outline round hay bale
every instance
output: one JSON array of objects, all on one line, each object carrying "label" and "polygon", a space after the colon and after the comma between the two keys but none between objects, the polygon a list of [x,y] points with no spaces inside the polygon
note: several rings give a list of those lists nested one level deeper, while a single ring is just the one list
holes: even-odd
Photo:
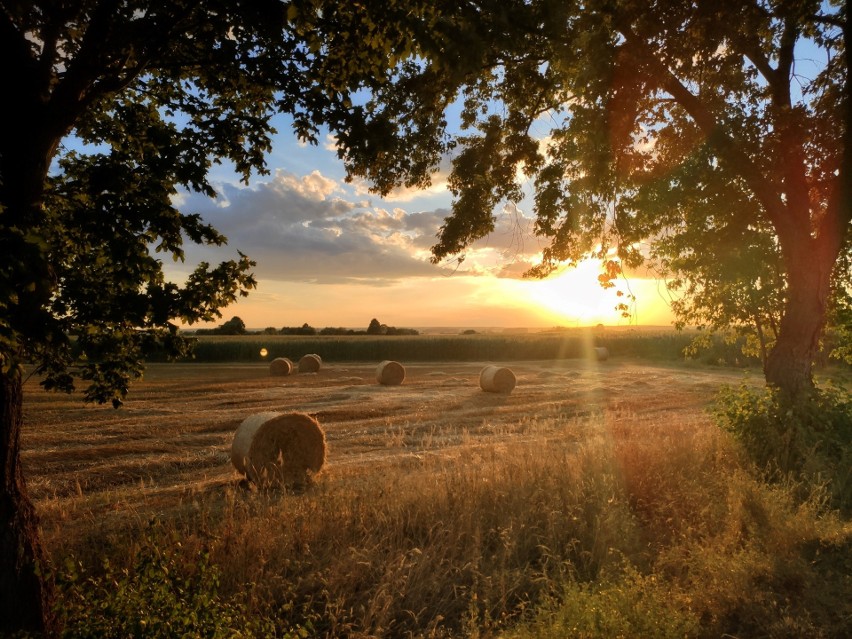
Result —
[{"label": "round hay bale", "polygon": [[594,354],[596,361],[606,361],[609,356],[609,350],[605,347],[594,347]]},{"label": "round hay bale", "polygon": [[318,473],[324,464],[326,455],[326,445],[325,434],[317,420],[304,413],[288,413],[264,412],[249,416],[237,428],[232,445],[231,460],[237,471],[246,475],[249,480],[262,487],[281,485],[299,487],[306,485],[312,476]]},{"label": "round hay bale", "polygon": [[405,367],[396,361],[384,360],[377,366],[376,377],[378,383],[384,385],[398,385],[402,384],[405,378]]},{"label": "round hay bale", "polygon": [[483,368],[480,374],[480,386],[484,391],[502,393],[511,393],[516,384],[516,377],[510,368],[491,365]]},{"label": "round hay bale", "polygon": [[322,361],[319,355],[315,354],[306,354],[300,358],[298,366],[299,373],[309,373],[318,372],[321,367]]},{"label": "round hay bale", "polygon": [[274,376],[289,376],[294,370],[294,365],[292,361],[284,357],[274,358],[270,363],[270,374]]}]

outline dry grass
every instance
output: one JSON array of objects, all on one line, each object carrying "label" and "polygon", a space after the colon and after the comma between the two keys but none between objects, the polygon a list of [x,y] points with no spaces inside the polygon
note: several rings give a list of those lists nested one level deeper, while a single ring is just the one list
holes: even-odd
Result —
[{"label": "dry grass", "polygon": [[[740,375],[707,370],[626,365],[610,362],[531,362],[514,365],[519,384],[512,395],[481,393],[476,382],[482,363],[409,366],[406,385],[392,389],[370,384],[371,366],[327,365],[317,375],[271,380],[264,366],[231,370],[155,367],[122,411],[87,408],[56,395],[29,394],[25,461],[50,551],[56,559],[70,554],[97,573],[102,557],[129,568],[146,532],[182,542],[177,551],[190,575],[198,554],[208,552],[220,572],[222,596],[245,603],[250,615],[273,618],[283,631],[301,624],[324,637],[563,636],[842,637],[852,620],[852,526],[819,508],[818,499],[798,504],[783,487],[769,488],[750,477],[729,439],[711,424],[704,410],[720,381],[738,382]],[[226,456],[235,428],[246,414],[268,410],[306,412],[320,419],[329,442],[328,462],[320,481],[306,492],[258,491],[240,483]]]}]

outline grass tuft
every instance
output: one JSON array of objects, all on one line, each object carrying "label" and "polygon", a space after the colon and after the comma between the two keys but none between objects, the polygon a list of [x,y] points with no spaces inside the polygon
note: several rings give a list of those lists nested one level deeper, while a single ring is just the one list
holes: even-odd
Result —
[{"label": "grass tuft", "polygon": [[[514,639],[560,637],[797,637],[841,637],[849,630],[852,527],[817,497],[800,502],[792,485],[761,483],[740,464],[734,442],[707,422],[662,423],[607,413],[563,424],[574,436],[557,438],[547,435],[486,446],[473,442],[448,452],[437,449],[372,468],[338,466],[307,493],[254,492],[232,487],[157,529],[163,537],[140,546],[151,549],[167,545],[166,568],[181,583],[214,583],[204,615],[227,621],[238,616],[283,634],[293,628],[321,637],[382,637],[501,636]],[[119,574],[129,583],[145,582],[148,568],[131,560],[139,549],[119,546],[102,576],[71,583],[64,593],[73,635],[84,610],[96,604],[102,612],[133,619],[132,607],[102,586]],[[197,558],[207,556],[216,573],[205,573]],[[168,599],[165,605],[183,612],[187,604]]]}]

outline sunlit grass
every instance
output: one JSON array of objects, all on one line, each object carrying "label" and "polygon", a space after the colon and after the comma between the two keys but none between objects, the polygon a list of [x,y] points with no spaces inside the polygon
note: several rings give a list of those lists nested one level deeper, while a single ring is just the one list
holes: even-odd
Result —
[{"label": "sunlit grass", "polygon": [[[763,485],[751,475],[729,437],[705,419],[640,418],[623,411],[603,411],[586,417],[541,419],[503,426],[516,436],[487,443],[454,431],[410,434],[389,426],[388,437],[409,452],[366,465],[342,465],[331,469],[313,489],[303,494],[261,493],[232,484],[190,500],[168,516],[124,521],[123,527],[66,540],[53,554],[77,557],[96,576],[103,558],[132,571],[137,551],[156,539],[174,549],[172,569],[195,575],[197,558],[207,553],[218,572],[218,595],[254,619],[267,619],[280,631],[307,627],[312,635],[328,637],[694,637],[842,637],[852,621],[852,525],[822,507],[819,494],[801,503],[792,487]],[[87,607],[69,611],[84,618],[92,611]]]}]

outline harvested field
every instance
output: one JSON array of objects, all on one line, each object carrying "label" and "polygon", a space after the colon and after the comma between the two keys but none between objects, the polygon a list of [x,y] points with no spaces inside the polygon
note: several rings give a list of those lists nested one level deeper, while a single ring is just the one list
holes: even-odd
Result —
[{"label": "harvested field", "polygon": [[383,466],[409,463],[426,455],[453,456],[464,446],[488,447],[532,437],[560,439],[577,436],[566,432],[563,424],[605,412],[614,428],[644,421],[635,418],[666,412],[666,419],[687,422],[708,420],[704,410],[720,383],[739,383],[744,373],[716,368],[653,366],[610,361],[603,363],[570,360],[560,361],[512,362],[518,385],[510,396],[483,392],[478,382],[483,362],[407,364],[405,385],[389,387],[374,383],[375,364],[327,363],[316,375],[270,378],[267,364],[152,364],[120,410],[84,404],[79,397],[43,392],[32,379],[26,385],[24,444],[23,457],[31,496],[37,503],[48,544],[59,543],[77,527],[86,527],[99,515],[119,526],[122,517],[170,516],[198,495],[222,492],[241,481],[228,459],[236,427],[249,415],[263,411],[304,412],[318,419],[326,433],[329,450],[325,474],[346,468],[347,472],[370,473]]},{"label": "harvested field", "polygon": [[[511,362],[517,384],[510,394],[481,391],[478,379],[485,362],[407,364],[405,385],[387,386],[375,381],[375,363],[326,362],[318,373],[274,378],[264,364],[154,365],[120,410],[83,405],[78,397],[43,393],[31,379],[25,390],[24,466],[40,517],[46,550],[57,565],[78,566],[94,579],[73,581],[63,592],[71,617],[85,630],[93,611],[109,610],[119,584],[132,579],[129,621],[151,603],[143,579],[164,583],[155,572],[198,580],[200,557],[210,557],[222,614],[243,629],[253,619],[276,625],[246,636],[295,636],[310,623],[318,637],[451,637],[503,636],[519,639],[577,635],[576,627],[592,628],[585,636],[640,636],[848,637],[851,530],[848,520],[823,510],[821,493],[805,499],[791,487],[765,484],[748,469],[729,435],[714,425],[707,410],[721,384],[740,385],[743,371],[686,364],[664,366],[615,358],[600,363],[591,359]],[[235,470],[229,457],[236,429],[247,417],[267,412],[306,414],[320,422],[327,446],[321,473],[306,487],[260,489]],[[553,593],[567,593],[555,618]],[[601,615],[619,625],[600,626]],[[663,622],[673,631],[656,635]]]}]

